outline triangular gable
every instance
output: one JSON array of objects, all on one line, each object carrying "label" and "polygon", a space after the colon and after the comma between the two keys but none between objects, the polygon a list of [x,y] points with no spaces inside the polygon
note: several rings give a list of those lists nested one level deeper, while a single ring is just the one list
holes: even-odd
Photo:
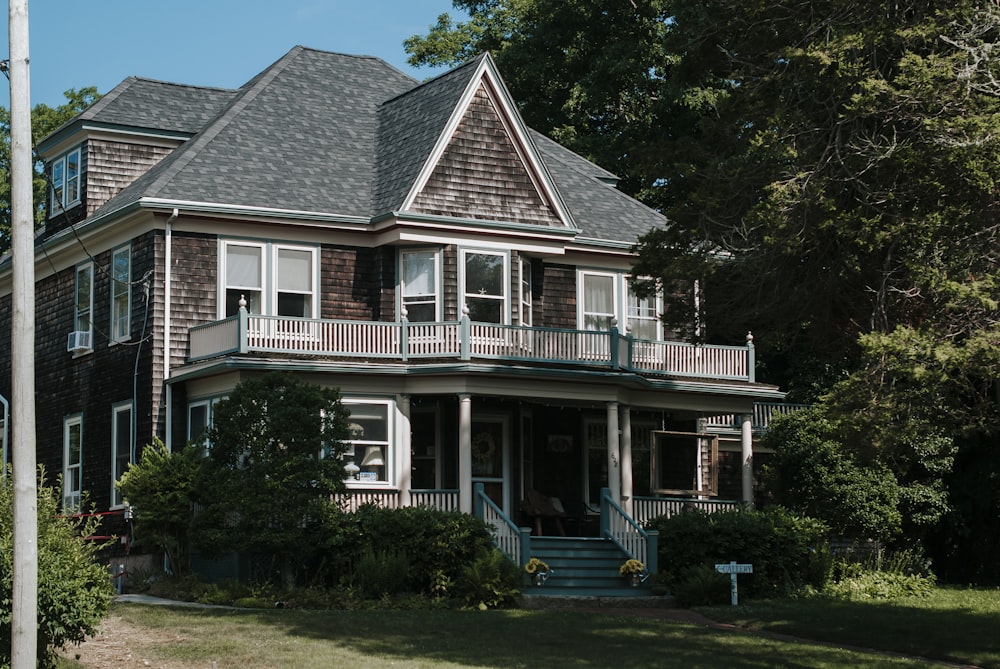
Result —
[{"label": "triangular gable", "polygon": [[418,213],[479,220],[503,221],[552,227],[570,228],[575,227],[544,165],[530,140],[526,129],[490,58],[487,54],[481,60],[464,93],[404,202],[402,210]]}]

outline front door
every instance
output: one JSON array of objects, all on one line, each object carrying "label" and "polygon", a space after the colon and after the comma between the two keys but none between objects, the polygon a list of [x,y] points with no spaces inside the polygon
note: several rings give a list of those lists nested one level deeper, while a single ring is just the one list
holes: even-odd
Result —
[{"label": "front door", "polygon": [[496,505],[509,515],[511,512],[509,496],[509,462],[507,438],[508,430],[507,418],[502,416],[483,416],[473,420],[471,426],[472,476],[472,484],[483,483],[485,492]]}]

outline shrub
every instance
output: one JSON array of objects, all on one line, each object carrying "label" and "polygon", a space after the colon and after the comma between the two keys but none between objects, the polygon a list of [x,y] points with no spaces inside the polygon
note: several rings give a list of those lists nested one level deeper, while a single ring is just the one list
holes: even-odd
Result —
[{"label": "shrub", "polygon": [[353,583],[360,595],[367,599],[373,599],[388,595],[395,595],[406,591],[410,581],[410,564],[406,554],[398,550],[388,551],[378,551],[368,548],[362,554],[355,564],[353,572]]},{"label": "shrub", "polygon": [[511,604],[520,593],[521,570],[498,549],[494,548],[483,552],[463,568],[455,586],[456,594],[469,606],[474,606],[482,609],[503,607]]},{"label": "shrub", "polygon": [[715,571],[714,567],[707,565],[698,565],[679,570],[673,589],[673,594],[678,605],[683,607],[706,606],[727,603],[730,597],[730,577]]},{"label": "shrub", "polygon": [[819,520],[796,516],[780,508],[766,510],[708,514],[697,512],[653,519],[648,526],[660,532],[658,562],[666,573],[665,580],[673,592],[690,574],[690,569],[734,561],[753,564],[753,573],[740,576],[740,591],[748,597],[770,597],[791,594],[806,586],[823,589],[830,576],[830,557],[825,542],[827,526]]},{"label": "shrub", "polygon": [[[113,591],[109,572],[93,559],[99,546],[82,538],[94,534],[97,523],[93,520],[83,521],[59,515],[61,504],[60,494],[56,489],[48,487],[40,480],[37,499],[38,527],[38,589],[37,632],[39,667],[54,667],[54,649],[82,642],[86,636],[95,633],[98,624],[109,609]],[[12,482],[8,476],[0,486],[0,601],[7,603],[0,610],[0,667],[8,667],[12,630],[13,534]]]}]

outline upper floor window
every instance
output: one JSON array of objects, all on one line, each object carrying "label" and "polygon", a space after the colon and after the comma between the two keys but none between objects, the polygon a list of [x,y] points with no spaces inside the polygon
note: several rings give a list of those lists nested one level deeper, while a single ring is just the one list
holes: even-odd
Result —
[{"label": "upper floor window", "polygon": [[235,242],[223,242],[221,261],[223,318],[238,313],[240,300],[245,298],[247,309],[252,313],[295,317],[316,318],[318,302],[317,273],[317,249],[313,247],[302,247],[269,243]]},{"label": "upper floor window", "polygon": [[469,309],[469,319],[478,322],[505,324],[509,322],[507,302],[507,289],[508,283],[507,256],[504,252],[463,250],[461,256],[461,291],[463,302]]},{"label": "upper floor window", "polygon": [[112,507],[121,507],[124,502],[121,494],[114,485],[122,476],[133,459],[132,403],[130,401],[112,407],[112,450],[111,454],[112,480],[111,493]]},{"label": "upper floor window", "polygon": [[624,332],[627,327],[631,334],[638,339],[658,340],[662,338],[662,324],[660,318],[662,303],[659,296],[640,297],[636,295],[626,275],[618,273],[593,271],[581,271],[579,275],[578,292],[581,297],[579,304],[579,328],[586,330],[609,330],[615,323]]},{"label": "upper floor window", "polygon": [[81,159],[81,150],[77,148],[53,161],[51,172],[51,207],[50,216],[55,216],[79,203],[80,199]]},{"label": "upper floor window", "polygon": [[94,268],[92,263],[87,263],[76,267],[75,282],[74,331],[84,333],[83,338],[86,342],[86,348],[92,348],[93,280]]},{"label": "upper floor window", "polygon": [[400,255],[400,280],[401,307],[406,310],[407,319],[412,322],[432,322],[440,320],[439,279],[439,252],[435,250],[401,250]]},{"label": "upper floor window", "polygon": [[112,253],[111,274],[111,342],[117,342],[124,341],[130,338],[131,294],[131,258],[130,247],[127,246],[116,250]]},{"label": "upper floor window", "polygon": [[63,492],[63,506],[66,511],[77,511],[80,507],[82,488],[82,416],[78,414],[64,419]]},{"label": "upper floor window", "polygon": [[519,262],[520,274],[520,317],[519,322],[521,326],[529,327],[533,324],[532,303],[532,268],[530,260],[522,257]]}]

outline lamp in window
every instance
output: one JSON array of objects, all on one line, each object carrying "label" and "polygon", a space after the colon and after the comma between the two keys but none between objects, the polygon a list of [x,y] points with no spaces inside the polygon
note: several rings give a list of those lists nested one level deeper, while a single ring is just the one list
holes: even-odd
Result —
[{"label": "lamp in window", "polygon": [[360,467],[352,460],[344,466],[344,470],[350,478],[357,479],[360,471]]},{"label": "lamp in window", "polygon": [[349,438],[352,440],[357,440],[363,438],[364,434],[364,428],[361,424],[354,422],[348,424],[348,428]]},{"label": "lamp in window", "polygon": [[385,466],[385,461],[383,452],[381,446],[371,446],[366,449],[366,452],[361,464],[362,467],[376,467]]}]

